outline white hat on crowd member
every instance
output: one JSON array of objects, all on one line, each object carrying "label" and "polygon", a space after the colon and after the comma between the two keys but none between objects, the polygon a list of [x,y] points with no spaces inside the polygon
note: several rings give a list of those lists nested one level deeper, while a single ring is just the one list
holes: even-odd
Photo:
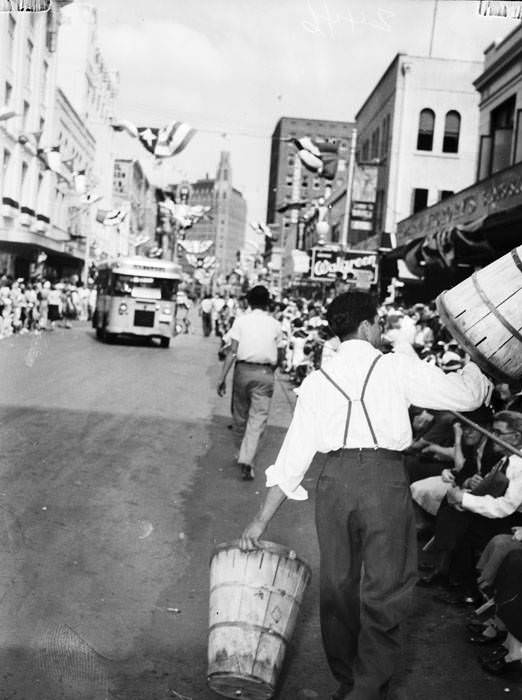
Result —
[{"label": "white hat on crowd member", "polygon": [[440,363],[441,368],[446,372],[456,371],[464,366],[464,361],[462,357],[457,353],[450,350],[447,350],[442,356]]}]

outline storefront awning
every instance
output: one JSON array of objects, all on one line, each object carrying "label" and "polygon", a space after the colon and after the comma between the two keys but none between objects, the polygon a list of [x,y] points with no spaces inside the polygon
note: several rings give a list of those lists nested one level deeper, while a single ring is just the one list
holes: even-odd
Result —
[{"label": "storefront awning", "polygon": [[522,243],[522,162],[472,186],[443,201],[400,222],[397,228],[397,238],[402,245],[394,253],[394,259],[402,258],[414,275],[421,275],[428,270],[449,272],[460,267],[472,268],[485,265]]}]

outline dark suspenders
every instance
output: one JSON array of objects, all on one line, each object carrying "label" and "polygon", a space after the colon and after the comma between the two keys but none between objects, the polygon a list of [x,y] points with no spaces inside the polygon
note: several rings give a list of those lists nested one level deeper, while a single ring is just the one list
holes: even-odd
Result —
[{"label": "dark suspenders", "polygon": [[352,405],[353,401],[360,401],[373,441],[375,449],[378,449],[377,439],[364,401],[365,394],[369,380],[377,363],[382,356],[379,354],[373,361],[364,381],[360,399],[353,399],[326,373],[321,367],[320,371],[331,383],[346,399],[348,403],[347,413],[343,441],[343,447],[346,447],[346,443],[351,416]]}]

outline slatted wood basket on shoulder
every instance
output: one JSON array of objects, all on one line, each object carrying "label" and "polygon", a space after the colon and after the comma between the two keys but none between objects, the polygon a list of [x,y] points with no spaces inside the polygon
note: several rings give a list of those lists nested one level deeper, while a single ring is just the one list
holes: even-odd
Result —
[{"label": "slatted wood basket on shoulder", "polygon": [[453,336],[486,373],[499,380],[507,382],[522,379],[522,245],[461,282],[450,290],[442,293],[437,299],[437,308],[442,322]]}]

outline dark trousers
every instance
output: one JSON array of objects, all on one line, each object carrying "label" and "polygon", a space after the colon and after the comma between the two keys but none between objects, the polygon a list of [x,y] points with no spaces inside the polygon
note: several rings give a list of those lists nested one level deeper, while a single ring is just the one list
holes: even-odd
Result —
[{"label": "dark trousers", "polygon": [[481,552],[492,538],[499,534],[509,533],[512,527],[522,524],[522,514],[518,512],[504,518],[489,518],[469,511],[456,509],[444,498],[438,511],[436,521],[434,547],[438,554],[446,554],[446,560],[452,562],[452,573],[455,578],[466,586],[473,585],[477,576],[475,568],[477,558],[477,554]]},{"label": "dark trousers", "polygon": [[401,649],[400,635],[402,622],[409,611],[417,570],[416,534],[410,492],[402,454],[381,449],[347,450],[342,449],[330,454],[318,482],[316,505],[316,521],[320,551],[320,606],[323,643],[330,668],[338,681],[353,687],[349,697],[354,700],[376,700],[383,697],[390,679],[397,670]]},{"label": "dark trousers", "polygon": [[212,328],[212,318],[211,313],[202,312],[201,316],[202,320],[202,325],[203,333],[204,337],[208,337],[210,335]]}]

